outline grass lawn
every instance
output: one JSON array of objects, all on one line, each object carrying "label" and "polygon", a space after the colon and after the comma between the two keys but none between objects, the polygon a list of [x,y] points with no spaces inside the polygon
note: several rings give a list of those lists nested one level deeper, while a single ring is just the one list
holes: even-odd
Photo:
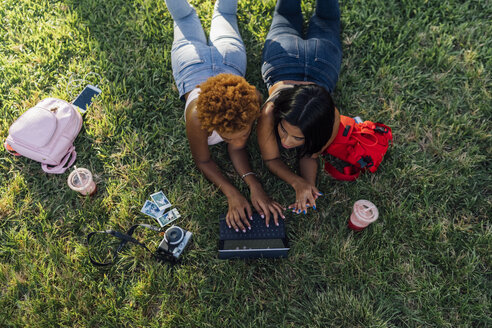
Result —
[{"label": "grass lawn", "polygon": [[[38,163],[0,151],[0,327],[491,327],[492,289],[491,276],[492,142],[491,133],[492,5],[491,1],[410,0],[341,0],[343,56],[342,71],[333,97],[342,114],[385,123],[393,128],[395,142],[376,174],[366,174],[355,182],[338,182],[319,171],[318,186],[325,195],[314,212],[298,216],[289,213],[286,219],[291,248],[288,260],[221,261],[217,258],[218,216],[227,210],[227,199],[197,171],[188,148],[183,119],[183,103],[179,100],[171,72],[172,21],[163,0],[0,0],[0,138],[3,142],[14,119],[48,95],[71,101],[81,89],[74,80],[85,78],[103,90],[85,117],[83,128],[75,143],[78,154],[77,165],[94,171],[99,192],[92,198],[80,196],[67,187],[67,175],[44,175]],[[127,230],[133,223],[156,223],[138,212],[151,193],[162,189],[183,216],[178,223],[195,234],[181,264],[173,267],[155,262],[141,247],[126,247],[116,264],[107,270],[90,265],[85,235],[92,231],[108,229]],[[266,95],[260,73],[261,51],[272,17],[275,1],[239,0],[239,25],[248,53],[247,79]],[[268,193],[287,206],[295,198],[294,190],[271,174],[260,158],[255,135],[248,141],[252,164]],[[369,199],[378,206],[381,219],[359,234],[346,228],[352,204],[359,199]],[[228,177],[247,195],[248,191],[228,160],[224,145],[213,148],[214,156]],[[205,29],[209,29],[213,0],[194,0]],[[153,249],[161,239],[157,235],[143,231],[137,236]],[[314,0],[302,3],[306,21],[312,12]]]}]

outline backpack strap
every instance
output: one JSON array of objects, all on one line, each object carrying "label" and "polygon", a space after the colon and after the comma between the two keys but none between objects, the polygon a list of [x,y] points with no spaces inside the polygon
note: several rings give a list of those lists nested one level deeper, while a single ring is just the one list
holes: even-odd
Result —
[{"label": "backpack strap", "polygon": [[42,164],[41,166],[44,172],[52,174],[61,174],[63,173],[75,162],[77,155],[76,151],[74,146],[71,146],[68,150],[66,155],[65,156],[61,161],[59,165],[52,167],[50,167],[46,164]]},{"label": "backpack strap", "polygon": [[354,181],[359,177],[360,173],[360,169],[352,165],[345,166],[343,169],[343,173],[338,170],[331,164],[326,160],[325,159],[325,164],[324,168],[327,173],[328,173],[334,178],[338,180],[347,181]]},{"label": "backpack strap", "polygon": [[[369,147],[373,147],[377,145],[378,143],[378,138],[374,135],[374,131],[376,127],[374,123],[370,122],[364,122],[365,126],[362,126],[361,130],[359,131],[354,131],[352,135],[358,141],[363,145]],[[372,124],[367,124],[370,123]]]},{"label": "backpack strap", "polygon": [[7,152],[12,155],[15,156],[22,156],[22,155],[16,152],[7,142],[6,140],[4,143],[4,146]]}]

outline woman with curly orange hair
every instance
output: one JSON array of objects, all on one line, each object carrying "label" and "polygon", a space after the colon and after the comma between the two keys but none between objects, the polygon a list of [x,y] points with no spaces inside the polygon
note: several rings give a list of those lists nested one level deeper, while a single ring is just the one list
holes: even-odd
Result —
[{"label": "woman with curly orange hair", "polygon": [[218,187],[227,197],[229,206],[226,221],[229,227],[246,232],[246,228],[251,228],[248,219],[252,219],[252,211],[248,200],[226,179],[210,156],[209,146],[223,141],[227,143],[229,155],[237,172],[250,188],[251,203],[261,216],[266,217],[268,222],[272,213],[276,224],[279,216],[283,217],[283,208],[266,194],[249,164],[246,144],[254,122],[260,114],[261,94],[243,78],[246,70],[246,54],[244,45],[238,30],[236,14],[237,8],[237,0],[216,0],[211,25],[209,42],[207,42],[199,19],[194,8],[185,0],[166,0],[166,4],[174,20],[174,38],[171,55],[173,74],[181,98],[186,101],[185,108],[186,131],[194,161],[203,174]]}]

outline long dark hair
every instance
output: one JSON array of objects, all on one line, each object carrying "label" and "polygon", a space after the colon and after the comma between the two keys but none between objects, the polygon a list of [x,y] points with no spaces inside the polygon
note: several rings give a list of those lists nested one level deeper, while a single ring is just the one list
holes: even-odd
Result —
[{"label": "long dark hair", "polygon": [[287,88],[281,91],[278,97],[274,102],[274,129],[278,139],[278,124],[283,118],[292,125],[297,126],[302,132],[305,138],[305,143],[299,150],[301,156],[309,156],[320,151],[324,145],[328,142],[332,134],[335,117],[335,105],[329,92],[322,87],[315,84],[310,84],[306,85],[297,85],[292,88]]}]

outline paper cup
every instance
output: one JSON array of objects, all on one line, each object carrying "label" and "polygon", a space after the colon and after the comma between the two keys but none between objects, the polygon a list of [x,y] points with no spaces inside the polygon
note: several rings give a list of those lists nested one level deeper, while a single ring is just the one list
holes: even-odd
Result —
[{"label": "paper cup", "polygon": [[84,168],[76,168],[70,174],[68,178],[68,184],[71,189],[80,193],[83,195],[91,195],[96,192],[97,188],[90,171]]},{"label": "paper cup", "polygon": [[359,200],[354,203],[353,210],[348,222],[348,227],[355,231],[361,231],[366,227],[373,222],[377,220],[379,214],[376,206],[372,202],[365,200]]}]

